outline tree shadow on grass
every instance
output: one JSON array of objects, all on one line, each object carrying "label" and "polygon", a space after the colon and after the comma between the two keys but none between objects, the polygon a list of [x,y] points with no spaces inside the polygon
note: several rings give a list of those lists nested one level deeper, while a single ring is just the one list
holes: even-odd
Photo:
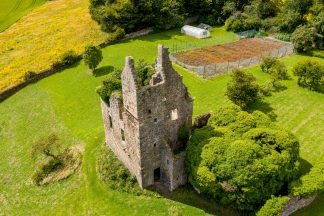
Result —
[{"label": "tree shadow on grass", "polygon": [[274,110],[269,103],[268,103],[264,101],[257,101],[249,107],[246,111],[249,111],[247,112],[251,113],[255,111],[260,111],[266,114],[270,117],[272,121],[276,121],[277,117],[277,116],[274,112]]},{"label": "tree shadow on grass", "polygon": [[276,93],[284,91],[288,89],[287,87],[281,84],[277,85],[274,85],[274,86],[271,92],[275,92]]},{"label": "tree shadow on grass", "polygon": [[115,68],[112,66],[104,66],[102,67],[101,67],[97,69],[93,72],[93,76],[95,77],[99,77],[104,76],[114,71]]},{"label": "tree shadow on grass", "polygon": [[302,176],[308,173],[311,169],[313,167],[312,164],[311,164],[306,160],[302,158],[299,158],[300,166],[300,175]]},{"label": "tree shadow on grass", "polygon": [[228,206],[224,206],[216,202],[213,198],[205,196],[198,194],[190,184],[186,184],[186,185],[178,188],[172,192],[168,192],[164,187],[164,189],[159,186],[154,186],[148,189],[157,192],[165,198],[190,206],[203,210],[205,213],[213,215],[226,215],[231,216],[242,215],[242,212],[240,212]]}]

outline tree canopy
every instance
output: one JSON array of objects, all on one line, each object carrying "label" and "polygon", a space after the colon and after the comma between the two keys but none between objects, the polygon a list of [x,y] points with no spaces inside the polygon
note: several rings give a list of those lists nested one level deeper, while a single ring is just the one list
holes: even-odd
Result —
[{"label": "tree canopy", "polygon": [[221,201],[222,204],[228,204],[242,210],[254,210],[264,204],[271,196],[276,194],[290,182],[296,178],[299,168],[299,143],[293,135],[289,132],[271,122],[270,118],[260,111],[256,111],[250,114],[241,110],[238,106],[233,105],[228,107],[224,107],[218,110],[210,119],[207,126],[201,129],[196,129],[189,141],[187,149],[187,165],[190,183],[203,193]]}]

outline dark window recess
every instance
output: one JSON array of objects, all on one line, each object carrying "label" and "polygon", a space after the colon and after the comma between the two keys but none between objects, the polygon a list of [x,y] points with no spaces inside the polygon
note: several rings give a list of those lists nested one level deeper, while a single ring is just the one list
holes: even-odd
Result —
[{"label": "dark window recess", "polygon": [[156,147],[156,143],[154,143],[154,147]]},{"label": "dark window recess", "polygon": [[111,129],[113,126],[112,119],[110,115],[109,118],[109,123]]},{"label": "dark window recess", "polygon": [[157,118],[156,119],[155,117],[154,122],[157,122]]},{"label": "dark window recess", "polygon": [[150,110],[148,110],[148,113],[151,114],[153,112]]},{"label": "dark window recess", "polygon": [[167,164],[169,164],[169,160],[167,160]]},{"label": "dark window recess", "polygon": [[123,141],[125,141],[125,135],[124,130],[121,129],[121,136]]},{"label": "dark window recess", "polygon": [[161,173],[160,168],[158,168],[154,170],[154,181],[159,181],[161,177]]}]

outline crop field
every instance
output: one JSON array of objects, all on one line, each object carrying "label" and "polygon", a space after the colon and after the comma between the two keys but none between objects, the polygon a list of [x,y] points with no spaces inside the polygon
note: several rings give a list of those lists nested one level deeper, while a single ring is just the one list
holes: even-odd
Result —
[{"label": "crop field", "polygon": [[[179,34],[177,30],[172,30],[126,41],[103,48],[104,59],[94,76],[89,75],[88,70],[83,61],[68,69],[28,86],[0,104],[0,215],[178,215],[229,215],[213,202],[203,200],[183,189],[175,191],[174,196],[170,199],[163,197],[150,197],[119,192],[106,187],[98,178],[96,174],[96,153],[104,141],[103,123],[102,123],[99,97],[94,91],[112,70],[123,68],[125,56],[131,55],[137,60],[142,59],[153,63],[157,53],[157,44],[171,44],[179,41],[192,39]],[[306,90],[296,85],[296,80],[293,76],[291,80],[283,81],[286,90],[275,92],[263,102],[252,109],[259,109],[275,117],[277,123],[292,131],[297,137],[301,144],[301,155],[303,159],[303,167],[309,168],[324,151],[323,141],[324,109],[324,98],[322,94]],[[40,187],[33,184],[30,179],[36,165],[30,157],[32,143],[46,135],[54,132],[60,136],[66,146],[78,144],[85,147],[82,168],[77,174],[63,181]],[[230,103],[224,95],[231,74],[225,74],[209,79],[203,79],[176,65],[175,69],[182,75],[190,93],[194,99],[194,116],[207,112],[215,110],[225,104]],[[312,204],[295,215],[311,216],[315,215],[324,216],[324,194]],[[287,66],[291,76],[291,68],[296,62],[306,59],[313,59],[324,63],[324,59],[298,55],[294,55],[281,59]],[[254,74],[259,82],[265,82],[270,79],[269,75],[261,72],[259,67],[245,69]],[[226,31],[222,28],[216,28],[217,34],[228,34],[227,42],[236,41],[235,35]]]},{"label": "crop field", "polygon": [[[34,10],[0,35],[0,41],[6,41],[6,43],[0,43],[0,91],[15,84],[22,82],[25,74],[29,71],[38,72],[51,68],[51,65],[59,60],[62,55],[68,51],[73,51],[78,54],[81,54],[86,46],[90,44],[95,45],[105,42],[109,35],[101,32],[98,25],[91,19],[88,10],[88,0],[58,0],[54,1],[50,1]],[[212,44],[220,44],[237,40],[237,36],[232,33],[227,33],[224,28],[218,28],[214,30],[210,39],[204,40],[204,44],[198,44],[200,47]],[[170,43],[180,43],[185,41],[202,42],[197,39],[183,35],[178,35],[179,29],[175,29],[165,34],[164,40]]]},{"label": "crop field", "polygon": [[47,1],[48,0],[1,0],[0,3],[0,32],[4,31],[7,28],[14,23],[23,16],[29,11]]},{"label": "crop field", "polygon": [[182,62],[189,65],[194,66],[211,65],[219,63],[230,62],[234,62],[239,60],[243,60],[263,55],[267,53],[285,46],[286,44],[272,40],[256,38],[250,39],[244,39],[231,43],[224,44],[213,46],[208,46],[198,49],[182,52],[176,53],[175,57]]},{"label": "crop field", "polygon": [[57,0],[50,1],[36,8],[21,19],[7,30],[0,34],[0,91],[7,87],[20,82],[24,80],[24,76],[28,71],[39,72],[51,68],[51,65],[59,60],[63,54],[69,51],[73,51],[78,54],[81,54],[86,46],[92,44],[96,45],[106,40],[108,35],[100,31],[100,27],[92,20],[88,12],[89,0]]}]

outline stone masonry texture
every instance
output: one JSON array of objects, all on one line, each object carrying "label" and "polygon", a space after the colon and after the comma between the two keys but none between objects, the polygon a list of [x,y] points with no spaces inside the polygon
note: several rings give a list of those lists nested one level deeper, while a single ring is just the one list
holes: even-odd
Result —
[{"label": "stone masonry texture", "polygon": [[191,133],[192,123],[193,100],[189,95],[186,86],[182,83],[182,78],[173,68],[169,56],[168,49],[159,44],[155,68],[155,73],[152,77],[149,85],[143,87],[139,85],[137,73],[134,66],[134,59],[131,57],[126,57],[125,66],[121,76],[122,82],[122,99],[113,95],[110,99],[109,104],[101,100],[101,105],[105,131],[106,143],[120,160],[138,180],[139,185],[143,188],[154,185],[157,183],[161,184],[171,191],[187,182],[187,177],[185,167],[185,152],[183,151],[185,143],[178,141],[178,134],[179,128],[186,127]]}]

